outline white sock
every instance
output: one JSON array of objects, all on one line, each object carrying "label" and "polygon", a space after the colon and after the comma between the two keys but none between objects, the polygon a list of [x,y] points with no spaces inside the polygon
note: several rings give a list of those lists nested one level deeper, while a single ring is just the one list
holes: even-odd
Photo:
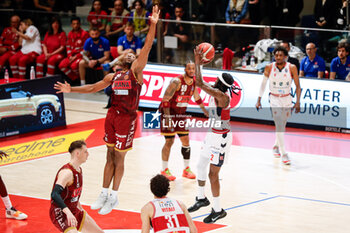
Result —
[{"label": "white sock", "polygon": [[198,199],[204,199],[205,197],[205,186],[198,186],[198,196],[197,194]]},{"label": "white sock", "polygon": [[9,196],[5,196],[7,197],[2,197],[2,199],[6,209],[10,209],[12,207],[12,203],[11,202]]},{"label": "white sock", "polygon": [[117,199],[118,197],[117,198],[118,191],[112,190],[110,194],[110,195],[113,199]]},{"label": "white sock", "polygon": [[109,195],[108,194],[108,188],[102,188],[102,192],[101,193],[105,196]]},{"label": "white sock", "polygon": [[81,85],[85,85],[86,83],[86,81],[84,80],[79,81],[81,82]]},{"label": "white sock", "polygon": [[276,132],[276,137],[278,141],[278,144],[281,155],[287,154],[286,153],[286,152],[284,144],[284,132]]},{"label": "white sock", "polygon": [[220,202],[220,198],[219,196],[217,197],[213,197],[213,208],[215,212],[220,212],[221,210]]},{"label": "white sock", "polygon": [[184,159],[184,168],[185,170],[188,166],[189,168],[190,160],[189,159]]},{"label": "white sock", "polygon": [[162,161],[162,168],[163,172],[167,167],[168,169],[168,161]]}]

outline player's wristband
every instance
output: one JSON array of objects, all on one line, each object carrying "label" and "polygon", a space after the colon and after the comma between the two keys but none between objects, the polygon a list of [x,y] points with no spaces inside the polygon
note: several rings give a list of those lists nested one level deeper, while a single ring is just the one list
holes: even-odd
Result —
[{"label": "player's wristband", "polygon": [[203,103],[203,102],[201,98],[197,100],[196,99],[196,103],[199,105]]},{"label": "player's wristband", "polygon": [[170,105],[169,101],[163,101],[162,103],[162,107],[165,108],[170,108]]}]

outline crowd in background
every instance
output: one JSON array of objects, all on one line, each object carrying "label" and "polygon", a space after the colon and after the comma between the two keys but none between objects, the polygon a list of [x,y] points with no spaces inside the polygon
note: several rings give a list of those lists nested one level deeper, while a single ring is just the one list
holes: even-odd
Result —
[{"label": "crowd in background", "polygon": [[[11,17],[10,27],[3,28],[0,44],[0,70],[9,67],[11,77],[20,78],[25,78],[29,65],[36,63],[36,74],[38,78],[62,72],[69,80],[73,81],[79,79],[84,82],[85,68],[99,69],[100,65],[111,60],[110,56],[115,57],[126,51],[133,50],[137,56],[143,44],[149,28],[148,16],[153,5],[158,4],[162,12],[161,19],[171,19],[180,22],[172,23],[163,22],[161,35],[176,37],[177,41],[177,49],[164,48],[164,63],[182,64],[186,59],[197,34],[206,33],[202,30],[179,21],[188,21],[215,22],[231,24],[245,24],[264,25],[295,26],[299,23],[303,26],[328,29],[345,29],[347,23],[346,18],[347,0],[316,0],[313,16],[300,18],[300,14],[303,8],[303,0],[208,0],[191,0],[91,0],[91,9],[86,19],[89,25],[89,34],[80,27],[80,18],[73,17],[71,21],[72,30],[68,32],[63,31],[60,17],[50,12],[70,12],[75,15],[77,3],[82,5],[82,1],[28,0],[5,1],[1,0],[0,4],[4,7],[16,9],[37,10],[45,13],[34,15],[25,11],[18,11],[18,15]],[[345,79],[348,72],[347,59],[342,58],[342,53],[347,58],[349,49],[346,43],[342,43],[344,50],[340,55],[338,41],[342,38],[337,38],[336,43],[328,43],[334,37],[332,33],[317,33],[317,38],[309,36],[300,49],[306,52],[306,56],[303,60],[299,59],[302,69],[312,64],[314,70],[320,66],[318,62],[315,66],[313,58],[320,58],[319,55],[310,55],[310,45],[317,52],[317,47],[326,48],[318,51],[332,64],[328,67],[330,74],[326,77]],[[224,48],[229,48],[236,52],[242,48],[242,41],[255,44],[261,36],[249,33],[248,29],[230,27],[217,29],[217,35],[224,37],[217,43]],[[272,36],[280,40],[293,41],[295,35],[293,30],[271,32]],[[150,61],[156,61],[156,39],[150,57]],[[97,47],[95,51],[90,51],[86,43],[89,38],[90,47],[96,45],[103,47],[103,51]],[[88,57],[93,59],[93,64],[86,63],[83,56],[84,50]],[[332,46],[332,54],[326,54],[322,52],[327,50],[327,46]],[[335,56],[335,50],[338,55],[337,63],[328,56]],[[342,66],[342,73],[334,72]],[[321,64],[321,73],[326,71]],[[320,75],[316,72],[318,78],[327,76]]]}]

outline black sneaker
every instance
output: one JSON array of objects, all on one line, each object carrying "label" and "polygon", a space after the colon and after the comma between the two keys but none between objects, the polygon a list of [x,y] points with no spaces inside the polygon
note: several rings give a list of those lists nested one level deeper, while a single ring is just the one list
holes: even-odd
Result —
[{"label": "black sneaker", "polygon": [[198,197],[196,197],[196,202],[190,207],[188,209],[189,212],[193,212],[196,211],[202,207],[210,205],[210,201],[205,197],[204,199],[198,199]]},{"label": "black sneaker", "polygon": [[227,212],[223,209],[219,212],[215,212],[213,208],[212,211],[210,215],[205,218],[204,218],[203,222],[206,223],[214,223],[219,219],[224,218],[227,214]]}]

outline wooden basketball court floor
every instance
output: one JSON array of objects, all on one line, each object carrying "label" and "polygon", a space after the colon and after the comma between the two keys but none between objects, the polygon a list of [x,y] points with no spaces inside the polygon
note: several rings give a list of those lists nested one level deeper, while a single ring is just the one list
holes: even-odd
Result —
[{"label": "wooden basketball court floor", "polygon": [[[286,134],[286,146],[292,161],[292,166],[283,166],[279,159],[274,158],[271,150],[275,135],[271,132],[255,132],[255,129],[272,129],[271,126],[233,122],[238,127],[245,127],[252,130],[242,130],[233,134],[234,138],[228,163],[224,165],[220,174],[221,184],[221,203],[229,215],[213,225],[200,224],[204,217],[210,213],[211,207],[205,207],[191,214],[201,232],[234,233],[346,233],[350,232],[350,154],[349,135],[307,130],[289,130]],[[134,149],[127,153],[125,174],[119,192],[119,204],[111,215],[101,216],[89,208],[101,191],[102,178],[106,149],[102,142],[103,119],[106,113],[105,106],[106,100],[102,94],[76,95],[65,95],[67,126],[66,130],[73,129],[78,131],[93,122],[97,122],[96,131],[98,135],[88,141],[90,155],[87,162],[83,165],[84,185],[81,200],[86,209],[106,232],[140,232],[141,225],[138,213],[143,205],[153,198],[149,189],[149,179],[161,170],[161,151],[164,141],[159,132],[149,133],[139,132],[134,140]],[[59,167],[69,160],[69,153],[61,153],[51,156],[0,166],[0,172],[5,182],[13,203],[16,207],[29,215],[28,221],[5,220],[4,205],[0,203],[0,232],[12,233],[23,232],[58,232],[51,224],[48,217],[49,198],[55,175]],[[169,164],[171,171],[177,178],[171,185],[169,196],[179,199],[189,206],[194,202],[197,190],[196,180],[182,179],[183,160],[180,152],[181,144],[177,138],[172,149]],[[54,130],[43,133],[32,134],[0,141],[0,148],[28,141],[53,137]],[[196,173],[196,163],[199,157],[200,148],[205,133],[190,133],[191,143],[191,169]],[[206,195],[211,199],[209,181],[206,188]]]}]

